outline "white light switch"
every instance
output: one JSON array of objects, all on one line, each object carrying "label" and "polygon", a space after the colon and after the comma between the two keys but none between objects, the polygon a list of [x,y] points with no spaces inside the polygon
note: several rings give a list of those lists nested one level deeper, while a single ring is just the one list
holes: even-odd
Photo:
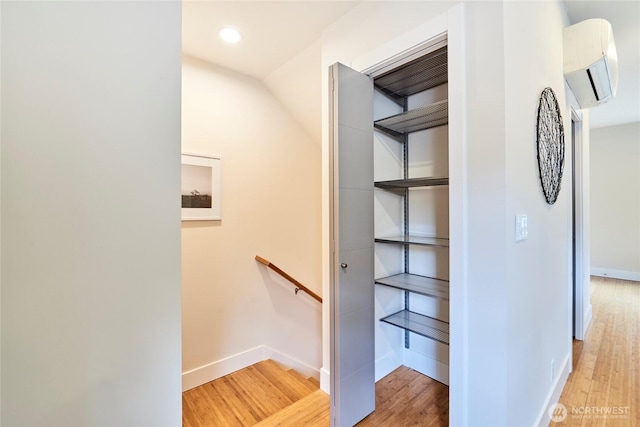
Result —
[{"label": "white light switch", "polygon": [[522,241],[527,239],[528,232],[527,227],[527,214],[520,214],[515,216],[515,241],[517,242]]}]

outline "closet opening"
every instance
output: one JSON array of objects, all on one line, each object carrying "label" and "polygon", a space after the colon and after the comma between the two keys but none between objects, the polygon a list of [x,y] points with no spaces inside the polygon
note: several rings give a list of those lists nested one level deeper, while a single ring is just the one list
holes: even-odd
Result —
[{"label": "closet opening", "polygon": [[[364,418],[364,423],[400,422],[424,417],[426,410],[434,423],[447,424],[449,417],[449,330],[450,296],[449,232],[450,220],[449,172],[450,168],[448,39],[444,34],[405,53],[360,73],[341,64],[331,66],[330,135],[330,193],[332,250],[331,319],[331,386],[332,420],[335,425],[354,425]],[[386,418],[390,411],[384,407],[386,392],[393,403],[424,401],[420,414],[411,412],[417,406],[408,404],[398,420]],[[403,395],[393,392],[395,385],[421,382],[428,384],[425,388],[400,387]]]},{"label": "closet opening", "polygon": [[388,374],[402,364],[448,386],[449,379],[449,186],[448,113],[448,59],[447,40],[443,38],[430,45],[428,52],[393,69],[374,76],[374,194],[376,362],[376,382]]}]

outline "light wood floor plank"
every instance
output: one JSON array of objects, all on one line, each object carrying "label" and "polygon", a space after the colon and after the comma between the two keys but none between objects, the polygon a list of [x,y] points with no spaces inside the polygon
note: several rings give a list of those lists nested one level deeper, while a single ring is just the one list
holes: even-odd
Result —
[{"label": "light wood floor plank", "polygon": [[360,427],[376,426],[448,426],[448,387],[405,366],[402,366],[376,383],[376,410],[356,425]]},{"label": "light wood floor plank", "polygon": [[[275,387],[270,385],[264,380],[258,376],[250,375],[256,372],[241,372],[243,373],[229,380],[234,382],[234,389],[239,397],[244,403],[255,415],[255,423],[264,418],[293,403],[293,401]],[[246,371],[252,371],[251,366]]]},{"label": "light wood floor plank", "polygon": [[[244,398],[242,390],[236,390],[236,384],[233,380],[234,375],[227,376],[214,383],[205,384],[202,388],[202,392],[206,395],[211,405],[207,407],[202,408],[199,413],[207,411],[211,411],[215,421],[213,425],[220,423],[224,423],[229,426],[238,426],[249,425],[259,420],[259,416]],[[212,425],[208,423],[204,425]]]},{"label": "light wood floor plank", "polygon": [[629,427],[640,426],[640,325],[640,283],[613,279],[592,277],[591,282],[591,297],[593,317],[584,342],[575,341],[573,349],[573,371],[570,375],[559,401],[566,406],[568,411],[567,419],[560,423],[551,422],[551,426],[561,425],[574,426],[594,426]]},{"label": "light wood floor plank", "polygon": [[298,379],[293,377],[287,381],[295,385],[294,390],[282,388],[288,382],[281,378],[274,382],[269,379],[286,375],[286,371],[271,361],[264,361],[183,393],[183,427],[240,427],[251,426],[292,404],[297,400],[311,392],[311,383],[301,386]]},{"label": "light wood floor plank", "polygon": [[268,360],[254,366],[256,370],[280,390],[285,393],[292,403],[298,400],[315,390],[318,388],[312,386],[311,383],[302,377],[298,377],[291,372],[287,371],[281,367],[275,362],[271,360]]},{"label": "light wood floor plank", "polygon": [[329,409],[330,401],[329,396],[321,390],[317,390],[286,408],[257,424],[256,427],[274,427],[278,426],[287,427],[327,427],[330,423],[330,416]]}]

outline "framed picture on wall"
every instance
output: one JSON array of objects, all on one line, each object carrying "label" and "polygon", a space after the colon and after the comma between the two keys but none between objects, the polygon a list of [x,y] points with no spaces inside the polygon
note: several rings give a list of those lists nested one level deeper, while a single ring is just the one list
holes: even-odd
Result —
[{"label": "framed picture on wall", "polygon": [[207,156],[197,154],[183,153],[181,157],[181,208],[182,221],[221,220],[221,157]]}]

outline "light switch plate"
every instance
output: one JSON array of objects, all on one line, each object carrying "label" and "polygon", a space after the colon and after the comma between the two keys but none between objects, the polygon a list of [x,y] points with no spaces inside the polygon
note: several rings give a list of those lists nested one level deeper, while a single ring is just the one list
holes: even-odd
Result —
[{"label": "light switch plate", "polygon": [[517,242],[526,240],[528,235],[527,222],[527,214],[519,214],[515,216],[515,241]]}]

